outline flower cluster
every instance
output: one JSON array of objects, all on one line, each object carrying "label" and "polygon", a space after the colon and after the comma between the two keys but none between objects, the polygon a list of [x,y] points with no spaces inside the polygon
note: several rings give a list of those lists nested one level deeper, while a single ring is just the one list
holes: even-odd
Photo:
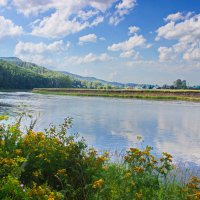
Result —
[{"label": "flower cluster", "polygon": [[104,180],[102,179],[98,179],[100,180],[95,181],[92,186],[92,188],[96,189],[101,187],[104,183]]},{"label": "flower cluster", "polygon": [[191,181],[187,184],[190,191],[190,194],[188,196],[189,199],[199,200],[200,198],[200,178],[199,178],[195,176],[194,175],[191,179]]}]

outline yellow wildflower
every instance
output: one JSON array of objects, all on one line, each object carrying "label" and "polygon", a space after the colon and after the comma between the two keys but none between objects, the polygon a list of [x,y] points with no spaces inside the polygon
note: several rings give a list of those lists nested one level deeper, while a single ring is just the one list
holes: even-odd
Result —
[{"label": "yellow wildflower", "polygon": [[89,151],[89,155],[93,156],[97,155],[97,151],[93,148],[90,148]]},{"label": "yellow wildflower", "polygon": [[61,169],[57,171],[58,176],[59,175],[64,174],[66,174],[66,169]]},{"label": "yellow wildflower", "polygon": [[40,196],[44,195],[45,191],[44,190],[40,185],[37,190],[38,195]]},{"label": "yellow wildflower", "polygon": [[105,152],[104,153],[104,157],[108,158],[109,156],[109,152],[107,151]]},{"label": "yellow wildflower", "polygon": [[39,158],[44,158],[45,155],[41,153],[37,156],[35,157]]},{"label": "yellow wildflower", "polygon": [[39,170],[40,171],[35,171],[31,174],[33,174],[33,176],[37,177],[42,175],[41,171]]},{"label": "yellow wildflower", "polygon": [[20,149],[16,149],[15,152],[18,156],[19,155],[22,153],[22,150]]},{"label": "yellow wildflower", "polygon": [[136,148],[130,148],[130,151],[133,152],[135,152],[139,150]]},{"label": "yellow wildflower", "polygon": [[100,157],[98,157],[98,162],[102,162],[106,161],[106,157],[102,156]]},{"label": "yellow wildflower", "polygon": [[195,200],[199,200],[200,198],[200,191],[196,190],[194,194],[194,198]]},{"label": "yellow wildflower", "polygon": [[144,169],[143,168],[139,166],[135,166],[133,169],[133,171],[140,173],[144,172]]},{"label": "yellow wildflower", "polygon": [[152,155],[150,155],[151,159],[154,164],[158,163],[154,156]]},{"label": "yellow wildflower", "polygon": [[184,194],[185,192],[186,194],[187,190],[186,188],[182,188],[181,190]]},{"label": "yellow wildflower", "polygon": [[37,135],[40,139],[44,139],[45,137],[43,132],[38,132]]},{"label": "yellow wildflower", "polygon": [[98,179],[100,180],[95,181],[93,184],[92,188],[95,189],[100,187],[104,184],[104,180],[102,179]]},{"label": "yellow wildflower", "polygon": [[140,158],[139,161],[141,162],[145,162],[147,160],[144,158]]},{"label": "yellow wildflower", "polygon": [[147,150],[145,150],[141,153],[144,155],[145,155],[149,156],[150,154],[151,153]]},{"label": "yellow wildflower", "polygon": [[130,177],[131,175],[130,171],[129,173],[128,171],[125,175],[126,178]]},{"label": "yellow wildflower", "polygon": [[195,176],[193,176],[191,181],[194,183],[198,183],[196,184],[200,183],[200,179]]},{"label": "yellow wildflower", "polygon": [[59,139],[57,138],[53,138],[54,145],[55,144],[59,144]]},{"label": "yellow wildflower", "polygon": [[125,161],[130,162],[131,162],[131,157],[129,156],[125,156],[124,159]]},{"label": "yellow wildflower", "polygon": [[51,192],[48,198],[48,200],[54,200],[55,198],[54,199],[54,194],[55,193]]},{"label": "yellow wildflower", "polygon": [[160,158],[160,161],[163,162],[164,160],[164,158]]},{"label": "yellow wildflower", "polygon": [[163,152],[163,156],[164,156],[168,159],[172,159],[173,158],[172,155],[165,152]]},{"label": "yellow wildflower", "polygon": [[143,193],[139,192],[135,194],[136,199],[141,199],[142,198],[142,194]]}]

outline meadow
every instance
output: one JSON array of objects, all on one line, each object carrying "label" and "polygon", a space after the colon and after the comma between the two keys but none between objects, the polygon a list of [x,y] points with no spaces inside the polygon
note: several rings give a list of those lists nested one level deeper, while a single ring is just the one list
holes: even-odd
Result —
[{"label": "meadow", "polygon": [[34,132],[35,120],[25,130],[20,128],[24,115],[20,115],[14,123],[9,123],[7,116],[0,116],[0,199],[11,200],[26,200],[30,199],[37,200],[60,200],[64,199],[69,200],[123,200],[142,199],[147,200],[151,199],[156,200],[163,200],[172,199],[181,200],[192,199],[196,200],[200,199],[200,178],[192,176],[185,181],[178,180],[172,155],[163,152],[161,158],[155,157],[152,153],[152,147],[147,146],[143,149],[133,148],[128,149],[125,155],[122,157],[120,162],[111,162],[109,152],[98,153],[94,148],[89,148],[83,138],[80,138],[76,133],[74,136],[67,134],[72,125],[72,118],[67,118],[62,125],[56,127],[52,125],[43,132]]},{"label": "meadow", "polygon": [[192,101],[199,102],[200,100],[200,91],[198,90],[150,90],[144,89],[146,90],[126,89],[73,89],[75,88],[70,89],[64,88],[36,88],[32,90],[34,93],[49,94],[62,95],[83,96],[96,96],[105,97],[126,98],[131,98],[159,100],[175,100]]}]

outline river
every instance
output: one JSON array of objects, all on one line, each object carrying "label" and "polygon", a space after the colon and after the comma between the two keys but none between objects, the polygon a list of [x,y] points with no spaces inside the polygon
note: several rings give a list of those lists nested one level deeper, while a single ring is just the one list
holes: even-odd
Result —
[{"label": "river", "polygon": [[[69,116],[73,118],[73,127],[70,131],[70,134],[77,133],[84,137],[89,145],[100,150],[106,150],[122,152],[132,146],[136,146],[140,145],[144,146],[148,145],[154,147],[154,153],[159,155],[162,151],[171,153],[176,161],[187,163],[200,167],[200,103],[173,101],[156,101],[132,99],[107,98],[97,97],[81,97],[67,96],[45,95],[22,92],[0,92],[0,114],[8,113],[12,119],[20,112],[24,111],[31,114],[37,118],[36,130],[43,130],[48,127],[50,123],[57,125],[62,123],[64,119]],[[141,136],[144,141],[141,145],[136,136]],[[29,121],[25,121],[24,125],[28,125]]]}]

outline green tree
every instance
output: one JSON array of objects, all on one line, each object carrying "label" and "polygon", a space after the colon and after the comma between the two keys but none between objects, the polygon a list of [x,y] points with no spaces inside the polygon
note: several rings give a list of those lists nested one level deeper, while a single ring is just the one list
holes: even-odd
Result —
[{"label": "green tree", "polygon": [[187,89],[187,84],[186,80],[181,81],[183,80],[180,79],[176,79],[178,80],[174,81],[173,85],[175,89]]}]

